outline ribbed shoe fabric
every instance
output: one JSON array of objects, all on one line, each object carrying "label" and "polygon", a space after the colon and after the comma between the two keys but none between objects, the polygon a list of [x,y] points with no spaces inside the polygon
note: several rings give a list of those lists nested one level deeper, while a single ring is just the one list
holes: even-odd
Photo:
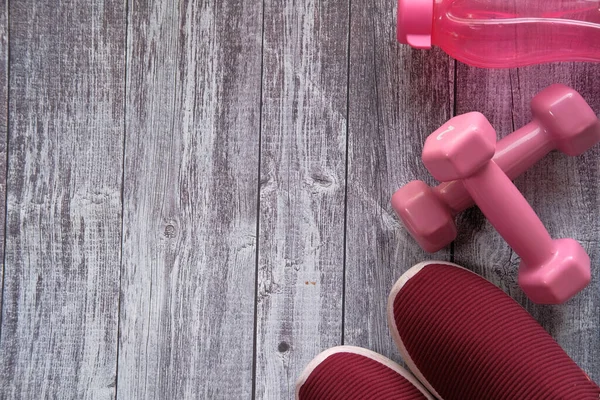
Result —
[{"label": "ribbed shoe fabric", "polygon": [[497,287],[475,274],[457,266],[430,264],[425,266],[398,289],[393,290],[390,298],[392,333],[407,363],[421,381],[444,400],[496,399],[533,400],[572,400],[600,400],[600,390],[539,324],[517,303]]},{"label": "ribbed shoe fabric", "polygon": [[[309,374],[305,381],[300,383],[297,399],[302,400],[424,400],[428,399],[419,389],[403,376],[380,361],[385,358],[365,350],[361,350],[366,354],[372,354],[372,358],[363,354],[350,353],[342,350],[329,355],[315,366]],[[385,359],[389,364],[394,362]]]}]

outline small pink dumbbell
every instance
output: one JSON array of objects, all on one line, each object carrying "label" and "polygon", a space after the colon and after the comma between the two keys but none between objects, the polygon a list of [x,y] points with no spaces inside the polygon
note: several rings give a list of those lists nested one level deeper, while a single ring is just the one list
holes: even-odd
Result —
[{"label": "small pink dumbbell", "polygon": [[[545,89],[534,98],[531,105],[534,118],[532,122],[501,140],[497,144],[494,160],[512,180],[524,172],[551,151],[556,149],[570,156],[578,156],[600,142],[600,121],[591,108],[578,92],[564,85],[556,84]],[[408,230],[424,250],[432,253],[440,250],[455,240],[457,232],[453,216],[474,205],[465,187],[459,182],[446,182],[433,189],[421,181],[413,181],[396,192],[392,199],[392,206]]]},{"label": "small pink dumbbell", "polygon": [[426,139],[422,157],[425,166],[438,181],[446,182],[460,179],[472,198],[491,223],[521,258],[518,282],[526,294],[533,302],[544,304],[559,304],[568,300],[584,288],[591,281],[590,259],[581,245],[573,239],[552,240],[539,218],[523,196],[496,162],[492,160],[496,149],[496,132],[482,113],[469,113],[453,118]]}]

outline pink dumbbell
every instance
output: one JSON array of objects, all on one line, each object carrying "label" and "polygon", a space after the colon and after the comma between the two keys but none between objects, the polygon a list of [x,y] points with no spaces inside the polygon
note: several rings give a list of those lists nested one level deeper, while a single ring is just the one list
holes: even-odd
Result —
[{"label": "pink dumbbell", "polygon": [[591,277],[589,256],[578,242],[572,239],[552,240],[545,228],[531,207],[509,178],[493,159],[496,148],[496,132],[482,113],[470,113],[453,118],[426,139],[422,158],[426,167],[437,180],[446,182],[460,179],[472,198],[491,223],[521,258],[519,273],[519,284],[532,301],[543,304],[559,304],[565,302],[584,288],[590,281]]},{"label": "pink dumbbell", "polygon": [[[531,105],[534,118],[532,122],[501,140],[497,144],[494,160],[512,180],[524,172],[555,148],[569,156],[577,156],[588,150],[600,141],[600,122],[592,109],[578,92],[564,85],[556,84],[545,89],[534,98]],[[446,182],[433,189],[421,181],[413,181],[396,192],[392,199],[392,206],[411,234],[424,250],[432,253],[440,250],[455,240],[457,233],[454,216],[474,204],[465,187],[459,182]]]}]

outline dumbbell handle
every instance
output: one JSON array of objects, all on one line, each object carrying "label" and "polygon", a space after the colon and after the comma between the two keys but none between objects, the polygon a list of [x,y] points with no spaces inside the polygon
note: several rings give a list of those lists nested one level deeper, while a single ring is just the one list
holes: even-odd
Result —
[{"label": "dumbbell handle", "polygon": [[[493,159],[511,181],[529,169],[546,155],[554,149],[554,144],[545,129],[535,120],[500,140],[497,144],[495,155]],[[432,190],[440,199],[443,203],[447,204],[450,209],[455,215],[473,206],[473,200],[461,181],[444,182]]]},{"label": "dumbbell handle", "polygon": [[507,175],[502,170],[496,162],[490,161],[476,173],[462,181],[466,190],[486,217],[499,233],[519,256],[526,266],[533,267],[542,265],[554,254],[554,242],[535,212]]}]

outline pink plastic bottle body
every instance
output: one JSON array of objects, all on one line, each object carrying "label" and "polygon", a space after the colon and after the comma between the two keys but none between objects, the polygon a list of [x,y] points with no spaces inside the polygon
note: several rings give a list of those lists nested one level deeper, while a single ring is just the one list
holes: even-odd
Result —
[{"label": "pink plastic bottle body", "polygon": [[[440,47],[447,53],[458,60],[470,65],[487,68],[508,68],[559,61],[585,61],[600,62],[600,0],[433,0],[433,10],[428,0],[399,0],[398,23],[400,41],[419,48],[429,48],[430,44]],[[414,26],[405,22],[414,20],[410,14],[419,15],[419,40],[413,40]],[[429,30],[425,29],[426,10],[432,11],[433,20]],[[425,39],[424,31],[430,34],[430,40]]]}]

